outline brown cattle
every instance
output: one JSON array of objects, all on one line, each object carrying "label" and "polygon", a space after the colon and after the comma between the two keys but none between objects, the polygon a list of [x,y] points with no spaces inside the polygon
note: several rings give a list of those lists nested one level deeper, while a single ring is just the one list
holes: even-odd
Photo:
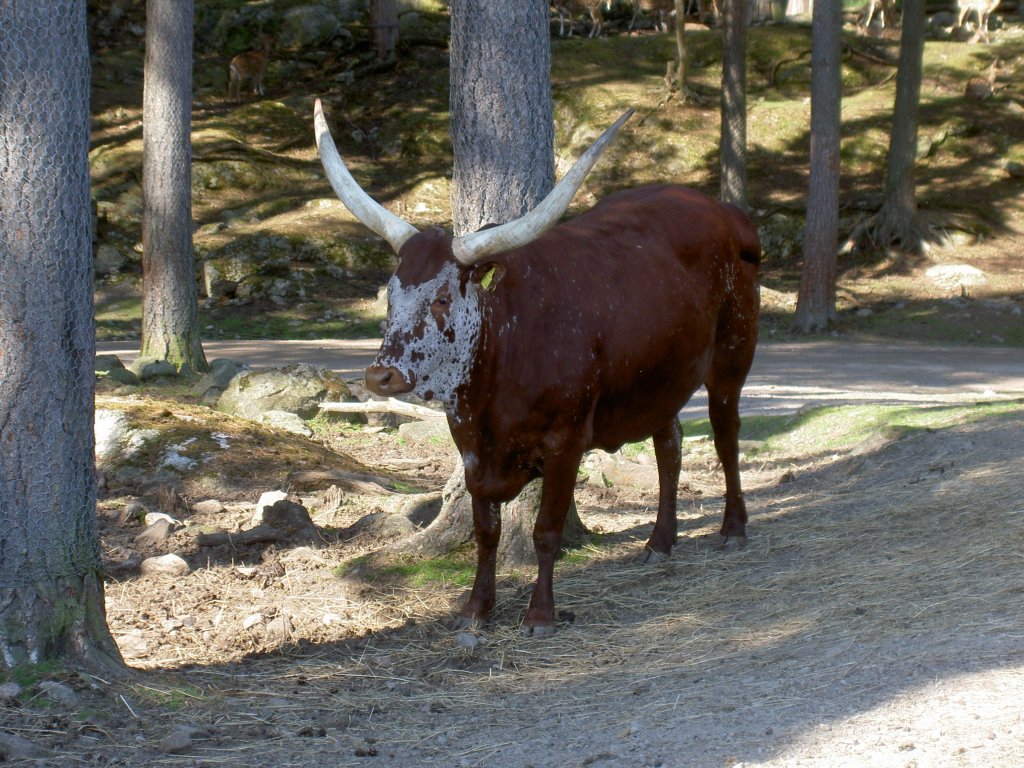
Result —
[{"label": "brown cattle", "polygon": [[687,188],[669,184],[645,186],[612,194],[583,215],[556,225],[591,166],[629,114],[624,115],[582,157],[538,207],[516,222],[455,238],[438,228],[420,232],[376,203],[356,185],[337,153],[318,102],[314,119],[320,154],[335,191],[358,219],[390,242],[400,262],[389,284],[388,327],[376,362],[365,371],[368,388],[384,396],[410,392],[444,401],[451,430],[462,457],[472,501],[478,564],[473,589],[460,617],[460,626],[488,618],[495,602],[495,573],[501,504],[514,498],[531,478],[543,477],[542,498],[533,536],[539,561],[538,578],[523,625],[529,635],[552,633],[555,619],[552,573],[582,456],[589,449],[617,450],[622,444],[653,436],[661,487],[656,522],[646,547],[648,560],[669,558],[677,536],[676,501],[681,458],[680,410],[702,383],[707,388],[715,445],[725,473],[726,495],[722,535],[729,541],[745,537],[746,514],[738,469],[738,400],[755,351],[759,307],[757,277],[760,248],[755,228],[742,211]]}]

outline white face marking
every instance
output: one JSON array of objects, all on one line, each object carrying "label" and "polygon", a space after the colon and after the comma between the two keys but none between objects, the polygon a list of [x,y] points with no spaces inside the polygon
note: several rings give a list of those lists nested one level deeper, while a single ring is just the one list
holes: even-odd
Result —
[{"label": "white face marking", "polygon": [[388,287],[389,305],[387,331],[375,364],[394,367],[408,380],[415,380],[414,393],[425,398],[433,397],[448,403],[452,402],[454,391],[467,377],[479,338],[482,320],[478,288],[472,281],[467,281],[465,297],[461,294],[459,269],[454,263],[448,263],[429,281],[404,287],[396,275],[391,278]]}]

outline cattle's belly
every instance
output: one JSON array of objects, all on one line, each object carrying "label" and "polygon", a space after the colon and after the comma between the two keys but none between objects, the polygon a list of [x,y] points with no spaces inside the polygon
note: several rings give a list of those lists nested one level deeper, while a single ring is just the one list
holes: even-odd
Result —
[{"label": "cattle's belly", "polygon": [[683,366],[673,363],[649,374],[637,376],[629,388],[615,392],[608,392],[599,398],[594,411],[592,447],[613,451],[625,444],[645,439],[677,417],[678,413],[694,393],[704,382],[707,365],[706,359],[700,359]]}]

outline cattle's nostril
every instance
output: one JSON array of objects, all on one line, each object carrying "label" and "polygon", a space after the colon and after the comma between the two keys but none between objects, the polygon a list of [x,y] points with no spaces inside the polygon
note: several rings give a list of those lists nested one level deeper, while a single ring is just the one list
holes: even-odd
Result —
[{"label": "cattle's nostril", "polygon": [[365,374],[365,382],[368,389],[379,395],[390,395],[401,394],[413,390],[414,383],[407,380],[398,369],[391,366],[379,366],[375,365],[367,368]]}]

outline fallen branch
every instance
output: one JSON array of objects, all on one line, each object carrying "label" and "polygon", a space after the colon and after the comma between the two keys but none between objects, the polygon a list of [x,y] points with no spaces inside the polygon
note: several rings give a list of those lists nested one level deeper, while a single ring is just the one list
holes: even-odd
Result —
[{"label": "fallen branch", "polygon": [[324,411],[330,412],[363,414],[372,413],[391,413],[423,420],[446,418],[445,412],[401,401],[395,398],[389,398],[385,400],[371,400],[364,402],[321,402],[319,408]]},{"label": "fallen branch", "polygon": [[225,545],[230,545],[234,547],[256,544],[281,542],[287,540],[289,536],[288,532],[278,529],[266,524],[262,524],[252,528],[236,533],[220,532],[199,534],[196,538],[197,545],[201,547],[213,547]]},{"label": "fallen branch", "polygon": [[289,489],[293,491],[305,491],[314,490],[331,485],[335,485],[347,491],[366,494],[389,495],[395,493],[388,486],[393,485],[389,479],[372,475],[333,470],[306,470],[293,472],[288,477]]}]

